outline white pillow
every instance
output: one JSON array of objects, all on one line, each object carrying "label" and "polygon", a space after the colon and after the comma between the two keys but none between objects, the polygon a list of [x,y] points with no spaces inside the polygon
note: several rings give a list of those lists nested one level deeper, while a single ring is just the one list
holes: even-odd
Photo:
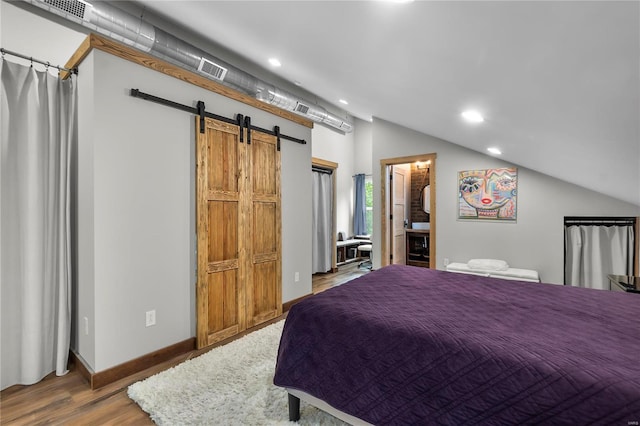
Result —
[{"label": "white pillow", "polygon": [[508,270],[509,266],[506,261],[502,260],[492,259],[471,259],[467,264],[471,269],[475,269],[491,271],[503,271]]}]

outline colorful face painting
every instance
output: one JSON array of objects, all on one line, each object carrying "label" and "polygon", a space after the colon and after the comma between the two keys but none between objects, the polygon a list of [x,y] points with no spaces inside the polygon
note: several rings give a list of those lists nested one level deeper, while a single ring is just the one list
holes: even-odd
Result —
[{"label": "colorful face painting", "polygon": [[458,219],[475,219],[509,221],[515,221],[517,210],[517,168],[504,168],[497,169],[462,171],[458,173],[459,195]]}]

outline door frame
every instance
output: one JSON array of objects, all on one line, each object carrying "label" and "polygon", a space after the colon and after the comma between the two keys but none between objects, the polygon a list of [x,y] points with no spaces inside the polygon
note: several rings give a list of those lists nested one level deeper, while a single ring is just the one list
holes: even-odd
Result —
[{"label": "door frame", "polygon": [[381,207],[380,244],[381,255],[380,262],[380,268],[389,265],[389,246],[388,242],[390,221],[388,220],[387,207],[387,186],[389,182],[388,175],[388,168],[393,165],[418,162],[429,162],[430,206],[430,234],[429,238],[430,250],[429,268],[435,269],[437,265],[436,258],[436,163],[437,153],[429,153],[410,156],[380,159],[380,195]]},{"label": "door frame", "polygon": [[337,243],[337,211],[336,207],[337,197],[337,171],[339,164],[328,160],[321,159],[316,157],[312,157],[312,167],[315,166],[322,168],[331,170],[332,188],[332,247],[335,247],[332,251],[331,272],[338,272],[337,263],[337,249],[336,251]]}]

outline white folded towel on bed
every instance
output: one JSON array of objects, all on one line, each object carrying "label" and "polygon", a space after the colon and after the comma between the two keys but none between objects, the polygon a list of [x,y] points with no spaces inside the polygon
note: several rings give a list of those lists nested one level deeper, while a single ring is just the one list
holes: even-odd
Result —
[{"label": "white folded towel on bed", "polygon": [[506,261],[502,260],[492,259],[470,259],[467,264],[471,269],[493,271],[505,271],[510,268]]}]

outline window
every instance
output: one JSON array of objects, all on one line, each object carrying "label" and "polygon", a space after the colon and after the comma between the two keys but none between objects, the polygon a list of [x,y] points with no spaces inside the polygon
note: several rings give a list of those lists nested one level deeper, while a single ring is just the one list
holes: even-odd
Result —
[{"label": "window", "polygon": [[365,178],[365,207],[366,211],[365,215],[366,223],[366,232],[368,235],[372,235],[373,225],[373,184],[371,175]]}]

